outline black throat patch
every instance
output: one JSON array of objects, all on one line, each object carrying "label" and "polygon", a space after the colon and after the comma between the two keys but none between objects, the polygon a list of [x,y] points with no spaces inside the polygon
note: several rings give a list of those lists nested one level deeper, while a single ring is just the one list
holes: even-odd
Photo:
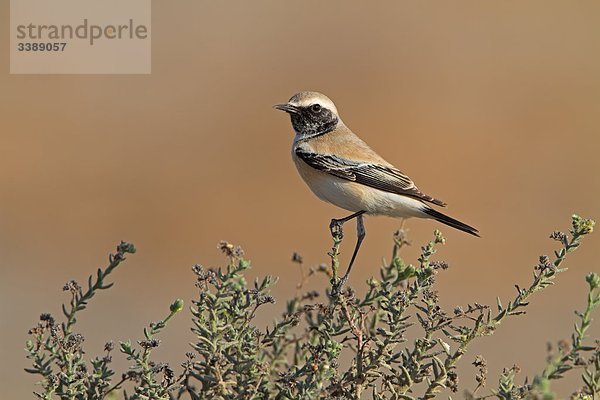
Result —
[{"label": "black throat patch", "polygon": [[298,114],[290,114],[293,127],[296,132],[301,133],[304,138],[310,138],[322,135],[335,129],[339,120],[337,116],[329,110],[325,108],[321,108],[318,112],[310,107],[301,107]]}]

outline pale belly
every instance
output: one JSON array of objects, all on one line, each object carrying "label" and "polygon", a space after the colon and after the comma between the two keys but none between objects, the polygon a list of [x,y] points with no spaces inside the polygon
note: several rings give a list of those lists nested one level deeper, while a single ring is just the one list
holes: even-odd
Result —
[{"label": "pale belly", "polygon": [[315,170],[297,157],[293,157],[299,173],[314,194],[322,200],[352,212],[365,211],[369,214],[376,215],[384,215],[403,218],[414,217],[427,217],[421,210],[424,206],[422,202],[408,197],[386,192],[333,176],[321,171]]}]

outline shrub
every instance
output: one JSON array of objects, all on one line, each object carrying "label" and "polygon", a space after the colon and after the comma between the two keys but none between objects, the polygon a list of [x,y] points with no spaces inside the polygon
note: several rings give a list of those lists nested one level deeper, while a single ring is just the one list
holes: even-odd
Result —
[{"label": "shrub", "polygon": [[[583,237],[593,231],[594,221],[573,216],[569,235],[556,231],[551,236],[560,246],[552,258],[542,255],[534,269],[532,282],[526,287],[516,286],[516,295],[504,304],[499,298],[495,307],[474,303],[445,312],[440,305],[435,287],[438,275],[449,267],[445,262],[431,259],[445,239],[436,230],[433,240],[424,246],[415,265],[405,263],[398,255],[407,242],[402,230],[395,234],[391,260],[382,265],[378,277],[369,279],[364,296],[360,296],[350,287],[340,290],[340,279],[337,273],[341,236],[334,233],[330,265],[311,269],[298,288],[303,287],[309,277],[322,272],[328,276],[330,285],[324,294],[312,291],[288,299],[283,316],[266,329],[257,328],[256,315],[264,305],[275,302],[269,291],[277,279],[269,276],[248,285],[243,274],[250,266],[241,249],[225,242],[218,244],[229,260],[223,269],[206,269],[199,265],[193,267],[198,294],[190,310],[196,339],[177,373],[169,365],[151,360],[153,350],[162,343],[156,337],[172,317],[183,310],[183,300],[175,300],[164,319],[145,328],[143,338],[136,343],[120,342],[117,349],[131,361],[131,367],[117,379],[111,367],[114,342],[107,342],[104,355],[86,361],[82,348],[84,337],[75,331],[77,315],[98,292],[112,286],[104,281],[135,249],[133,245],[122,242],[110,257],[108,267],[89,278],[86,291],[73,280],[63,287],[71,296],[69,304],[63,306],[64,320],[59,323],[50,314],[42,314],[36,327],[32,328],[25,348],[33,366],[25,371],[41,376],[39,399],[112,399],[122,391],[125,399],[313,399],[320,398],[343,399],[432,399],[444,389],[458,391],[457,362],[468,353],[470,344],[479,337],[492,335],[505,319],[524,314],[531,295],[552,285],[557,275],[566,270],[563,263],[567,255],[578,248]],[[585,277],[589,287],[584,311],[580,313],[570,342],[561,342],[538,375],[517,384],[517,367],[505,369],[489,394],[479,396],[488,381],[486,360],[481,356],[471,356],[477,371],[477,387],[464,393],[469,400],[496,397],[500,399],[553,398],[550,383],[572,370],[582,371],[582,386],[571,397],[581,399],[593,399],[600,394],[600,345],[586,337],[592,312],[600,303],[600,276],[592,272]],[[420,330],[417,339],[407,340],[407,329]],[[300,256],[292,258],[303,268]]]}]

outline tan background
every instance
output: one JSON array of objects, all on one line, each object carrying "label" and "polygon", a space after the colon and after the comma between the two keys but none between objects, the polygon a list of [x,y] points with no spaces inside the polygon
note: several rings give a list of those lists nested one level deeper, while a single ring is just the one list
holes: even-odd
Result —
[{"label": "tan background", "polygon": [[[481,240],[443,227],[449,243],[439,255],[453,266],[439,281],[441,296],[448,307],[474,301],[493,304],[496,294],[505,299],[514,294],[513,283],[527,284],[538,256],[555,248],[547,236],[555,228],[567,229],[572,211],[600,219],[600,161],[598,157],[600,118],[600,3],[593,1],[565,2],[380,2],[374,5],[344,2],[211,2],[207,1],[153,2],[153,72],[151,76],[8,76],[8,30],[4,28],[0,42],[0,313],[1,322],[0,385],[4,398],[30,398],[34,379],[21,371],[28,365],[21,348],[40,312],[59,314],[62,284],[73,277],[82,283],[120,239],[132,241],[140,251],[115,273],[116,287],[96,297],[79,321],[89,356],[100,354],[105,339],[140,339],[143,325],[164,315],[174,297],[190,300],[195,294],[190,267],[196,262],[211,266],[223,263],[215,247],[221,238],[242,244],[255,265],[249,276],[272,274],[282,277],[274,294],[280,301],[263,320],[283,310],[283,299],[293,292],[299,273],[289,260],[294,249],[302,253],[308,265],[326,261],[329,219],[345,213],[314,198],[298,177],[288,155],[293,134],[287,117],[270,108],[300,90],[319,90],[334,98],[346,123],[385,157],[412,176],[423,190],[448,202],[448,213],[480,228]],[[572,311],[584,305],[585,273],[599,268],[600,234],[596,233],[567,263],[571,268],[555,286],[535,298],[526,318],[509,320],[494,337],[480,340],[462,363],[461,389],[475,386],[470,364],[476,352],[485,354],[490,364],[490,381],[494,384],[499,369],[518,363],[529,375],[543,368],[546,342],[568,337],[574,318]],[[367,218],[367,238],[350,282],[357,286],[374,273],[382,256],[389,256],[391,234],[400,221],[381,218]],[[188,315],[180,315],[170,325],[157,355],[164,360],[179,361],[192,338]],[[411,261],[437,224],[415,220],[408,223],[415,245],[405,254]],[[2,2],[0,25],[8,26],[8,2]],[[576,380],[560,388],[563,396],[569,393]]]}]

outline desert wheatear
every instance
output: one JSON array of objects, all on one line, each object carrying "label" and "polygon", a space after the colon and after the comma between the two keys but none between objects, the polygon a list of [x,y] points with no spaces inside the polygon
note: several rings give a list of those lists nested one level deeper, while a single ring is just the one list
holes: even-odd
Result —
[{"label": "desert wheatear", "polygon": [[421,192],[410,178],[381,157],[356,135],[343,123],[333,102],[323,94],[316,92],[301,92],[294,95],[287,103],[275,105],[274,108],[287,112],[290,116],[295,135],[292,150],[292,157],[301,176],[316,196],[325,201],[352,212],[348,217],[332,220],[330,227],[333,233],[335,228],[341,232],[342,224],[357,217],[358,239],[347,271],[342,279],[342,283],[347,279],[365,234],[363,219],[363,214],[380,215],[403,218],[415,217],[430,218],[478,237],[477,229],[450,217],[432,208],[429,204],[444,207],[444,202]]}]

